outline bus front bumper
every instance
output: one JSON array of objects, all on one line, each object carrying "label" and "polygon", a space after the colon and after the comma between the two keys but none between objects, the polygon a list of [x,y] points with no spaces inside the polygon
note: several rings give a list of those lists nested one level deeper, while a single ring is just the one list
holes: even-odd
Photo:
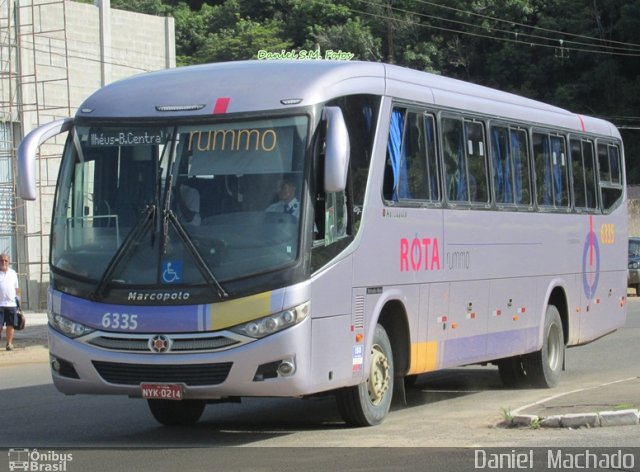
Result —
[{"label": "bus front bumper", "polygon": [[118,352],[97,347],[67,337],[49,327],[49,342],[53,382],[57,389],[66,394],[110,394],[142,397],[142,384],[180,386],[182,399],[220,399],[245,396],[279,396],[294,397],[314,393],[318,388],[318,382],[314,380],[311,365],[311,319],[307,318],[299,324],[273,335],[233,348],[216,352],[189,354],[159,353],[136,353]]}]

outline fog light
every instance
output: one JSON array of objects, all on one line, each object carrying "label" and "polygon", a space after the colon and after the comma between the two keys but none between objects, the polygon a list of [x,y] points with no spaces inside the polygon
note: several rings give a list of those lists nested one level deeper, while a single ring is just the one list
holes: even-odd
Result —
[{"label": "fog light", "polygon": [[71,378],[75,379],[79,379],[79,376],[73,364],[63,359],[58,358],[50,355],[50,365],[53,371],[59,375],[63,377]]},{"label": "fog light", "polygon": [[295,367],[293,363],[288,361],[283,361],[278,367],[278,372],[280,376],[286,377],[292,375],[295,371]]}]

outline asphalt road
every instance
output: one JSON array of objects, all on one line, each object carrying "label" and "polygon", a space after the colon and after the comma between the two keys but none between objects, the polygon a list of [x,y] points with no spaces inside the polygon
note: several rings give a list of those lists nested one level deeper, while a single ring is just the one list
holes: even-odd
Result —
[{"label": "asphalt road", "polygon": [[[0,366],[0,448],[26,448],[32,451],[66,451],[74,455],[67,465],[67,471],[164,470],[294,470],[393,470],[402,467],[408,470],[474,470],[474,451],[497,447],[524,453],[531,450],[542,457],[548,448],[625,448],[640,445],[640,426],[572,430],[537,429],[505,429],[497,426],[504,412],[555,394],[639,375],[637,360],[640,356],[640,299],[633,297],[629,301],[629,318],[623,329],[591,344],[568,350],[566,371],[558,388],[551,390],[532,389],[508,390],[501,385],[496,368],[475,366],[438,372],[420,377],[416,388],[408,391],[406,407],[396,406],[383,424],[372,428],[348,428],[341,421],[332,397],[319,397],[306,400],[290,399],[249,399],[240,404],[209,405],[199,423],[190,428],[165,428],[154,422],[143,400],[114,397],[82,396],[66,397],[56,391],[50,381],[48,365],[44,362]],[[3,459],[0,451],[0,472],[10,464]],[[640,464],[640,454],[636,449],[634,468]],[[540,458],[533,468],[547,464]]]}]

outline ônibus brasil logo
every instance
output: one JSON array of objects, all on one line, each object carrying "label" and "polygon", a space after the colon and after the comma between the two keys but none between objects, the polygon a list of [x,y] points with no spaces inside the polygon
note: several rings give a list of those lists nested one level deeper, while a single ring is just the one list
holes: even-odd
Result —
[{"label": "\u00f4nibus brasil logo", "polygon": [[37,449],[19,448],[12,448],[8,450],[9,470],[12,472],[17,471],[60,472],[68,472],[68,462],[73,461],[73,453],[63,453],[51,450],[43,451],[38,451]]}]

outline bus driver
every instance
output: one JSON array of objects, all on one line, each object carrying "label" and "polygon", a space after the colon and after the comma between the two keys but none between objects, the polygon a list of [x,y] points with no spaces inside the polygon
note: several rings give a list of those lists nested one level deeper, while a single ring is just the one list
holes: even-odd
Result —
[{"label": "bus driver", "polygon": [[278,201],[270,205],[266,209],[267,212],[272,212],[287,213],[292,215],[297,218],[299,217],[300,209],[299,201],[296,197],[296,186],[292,179],[285,178],[280,183],[278,194]]}]

